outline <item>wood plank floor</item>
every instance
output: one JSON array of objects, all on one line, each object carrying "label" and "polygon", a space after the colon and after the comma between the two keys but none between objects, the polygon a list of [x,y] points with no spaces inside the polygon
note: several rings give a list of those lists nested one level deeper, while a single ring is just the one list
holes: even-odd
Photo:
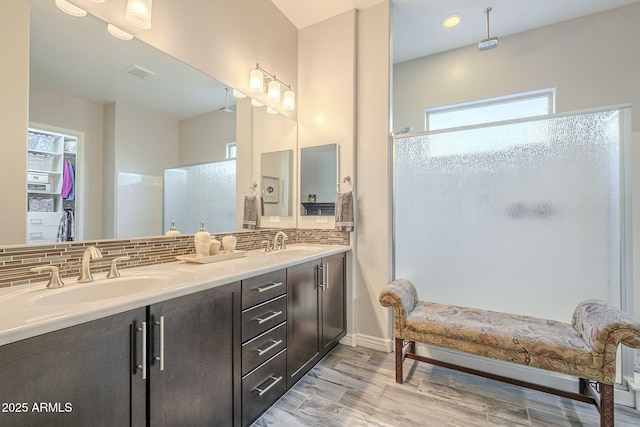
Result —
[{"label": "wood plank floor", "polygon": [[[394,355],[360,347],[339,345],[254,423],[253,427],[284,426],[393,426],[461,426],[599,426],[599,415],[594,406],[540,392],[409,360],[405,361],[405,384],[395,384]],[[640,412],[617,404],[615,411],[616,427],[640,426]]]}]

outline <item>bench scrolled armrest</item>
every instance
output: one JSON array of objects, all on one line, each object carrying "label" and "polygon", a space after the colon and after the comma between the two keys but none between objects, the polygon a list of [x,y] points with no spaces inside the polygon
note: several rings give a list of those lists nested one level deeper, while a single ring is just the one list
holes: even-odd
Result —
[{"label": "bench scrolled armrest", "polygon": [[418,302],[418,296],[414,285],[409,281],[405,279],[397,279],[386,286],[380,294],[379,299],[380,304],[385,307],[393,307],[394,331],[395,336],[399,336],[402,328],[404,328],[407,316],[411,312]]},{"label": "bench scrolled armrest", "polygon": [[581,335],[583,339],[592,349],[595,354],[603,355],[603,366],[608,373],[615,373],[616,354],[617,348],[620,343],[632,348],[640,348],[640,323],[636,321],[626,313],[609,305],[605,301],[593,300],[588,300],[579,304],[574,312],[572,322],[573,326]]}]

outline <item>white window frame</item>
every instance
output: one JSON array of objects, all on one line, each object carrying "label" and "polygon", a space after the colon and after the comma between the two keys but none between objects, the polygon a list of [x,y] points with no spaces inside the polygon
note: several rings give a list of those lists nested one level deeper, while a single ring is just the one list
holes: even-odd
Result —
[{"label": "white window frame", "polygon": [[[498,97],[456,104],[425,109],[425,131],[434,131],[430,127],[430,115],[434,114],[447,113],[472,109],[481,109],[484,107],[489,107],[544,97],[547,97],[547,105],[548,113],[543,115],[550,115],[555,113],[555,88],[546,89]],[[496,121],[500,121],[512,119],[523,118],[523,116],[516,116],[502,119]],[[492,121],[478,121],[480,122],[468,123],[468,125],[475,125],[483,123],[489,123]],[[540,116],[544,114],[536,114],[525,117],[531,117]],[[453,128],[439,128],[434,130],[454,129]],[[458,127],[464,127],[465,125]]]}]

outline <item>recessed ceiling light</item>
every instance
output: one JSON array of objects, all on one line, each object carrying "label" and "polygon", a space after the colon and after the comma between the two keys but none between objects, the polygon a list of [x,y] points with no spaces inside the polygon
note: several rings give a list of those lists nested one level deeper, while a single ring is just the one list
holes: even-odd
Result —
[{"label": "recessed ceiling light", "polygon": [[462,16],[459,14],[453,14],[448,16],[443,19],[442,24],[445,28],[449,28],[457,26],[461,21]]}]

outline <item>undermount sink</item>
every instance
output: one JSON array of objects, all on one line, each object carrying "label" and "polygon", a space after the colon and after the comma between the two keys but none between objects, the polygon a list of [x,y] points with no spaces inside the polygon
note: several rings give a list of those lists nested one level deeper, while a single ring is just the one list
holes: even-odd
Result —
[{"label": "undermount sink", "polygon": [[294,245],[287,247],[287,249],[276,250],[268,253],[272,256],[278,256],[282,257],[287,256],[298,256],[311,255],[319,252],[324,249],[321,247],[306,245]]},{"label": "undermount sink", "polygon": [[84,284],[73,284],[60,289],[47,289],[32,300],[32,305],[43,306],[65,305],[91,302],[131,295],[153,289],[156,289],[169,282],[170,278],[159,275],[138,275],[136,276],[122,276],[118,278],[110,279],[98,279],[92,283]]}]

